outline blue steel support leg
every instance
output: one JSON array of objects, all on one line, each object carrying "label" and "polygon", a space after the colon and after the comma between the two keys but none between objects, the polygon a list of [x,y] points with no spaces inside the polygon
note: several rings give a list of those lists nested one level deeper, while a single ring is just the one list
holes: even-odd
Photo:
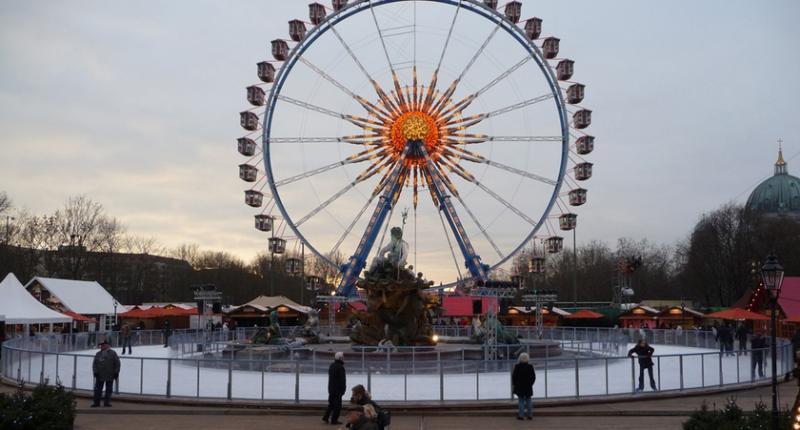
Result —
[{"label": "blue steel support leg", "polygon": [[341,267],[343,275],[337,290],[337,295],[349,297],[354,296],[356,291],[355,286],[356,280],[366,264],[366,260],[386,218],[390,212],[393,204],[402,188],[402,183],[399,179],[406,168],[404,164],[405,159],[412,145],[407,145],[402,157],[398,161],[388,179],[386,185],[365,231],[354,254],[350,258],[348,262]]},{"label": "blue steel support leg", "polygon": [[476,253],[456,212],[441,178],[440,173],[430,158],[423,144],[416,143],[416,148],[427,161],[425,169],[432,182],[434,192],[439,202],[439,210],[443,211],[465,260],[465,266],[474,278],[484,281],[488,279],[487,272],[488,266],[481,263],[480,257]]}]

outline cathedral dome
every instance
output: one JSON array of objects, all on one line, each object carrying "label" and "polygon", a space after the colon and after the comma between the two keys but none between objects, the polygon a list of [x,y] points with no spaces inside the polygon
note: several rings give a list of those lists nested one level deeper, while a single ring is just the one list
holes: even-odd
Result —
[{"label": "cathedral dome", "polygon": [[793,176],[788,173],[788,166],[783,157],[782,149],[779,149],[778,159],[775,164],[774,175],[764,181],[755,188],[747,200],[746,207],[751,210],[769,215],[780,215],[796,217],[800,217],[800,178]]}]

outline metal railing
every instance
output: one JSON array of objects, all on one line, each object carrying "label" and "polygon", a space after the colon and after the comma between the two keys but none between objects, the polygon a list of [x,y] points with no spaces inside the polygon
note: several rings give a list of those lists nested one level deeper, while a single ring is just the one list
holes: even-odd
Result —
[{"label": "metal railing", "polygon": [[[215,356],[227,339],[248,335],[248,329],[228,332],[176,331],[165,349],[163,333],[159,331],[143,331],[135,334],[134,353],[146,346],[149,357],[121,355],[122,369],[116,388],[119,393],[167,397],[192,397],[201,399],[290,400],[322,400],[326,398],[328,355],[323,351],[300,357],[292,353],[281,357],[244,355],[224,357]],[[380,401],[459,400],[510,399],[510,371],[516,363],[515,359],[483,360],[443,353],[402,348],[397,351],[346,352],[347,385],[364,384]],[[639,339],[641,332],[624,329],[552,327],[545,330],[543,338],[561,343],[569,354],[531,357],[538,375],[534,388],[534,398],[577,398],[633,393],[638,386],[639,367],[636,359],[625,356],[628,344]],[[53,335],[9,340],[3,344],[0,366],[4,378],[13,382],[60,384],[72,389],[92,390],[93,384],[91,366],[94,354],[91,350],[106,335],[117,346],[116,332],[94,336]],[[769,379],[752,371],[755,357],[762,356],[764,375],[769,374],[769,350],[696,352],[654,355],[654,378],[659,391],[674,391],[755,383]],[[653,330],[645,333],[657,354],[666,347],[716,348],[711,332]],[[779,374],[785,374],[792,369],[791,345],[781,338],[778,345]],[[441,336],[460,337],[464,327],[436,327]],[[512,328],[525,340],[536,334],[534,327]],[[196,351],[201,335],[203,341],[217,349]],[[508,346],[505,357],[511,357],[512,349],[520,346]],[[190,341],[196,342],[190,351]],[[522,348],[532,347],[524,342]]]}]

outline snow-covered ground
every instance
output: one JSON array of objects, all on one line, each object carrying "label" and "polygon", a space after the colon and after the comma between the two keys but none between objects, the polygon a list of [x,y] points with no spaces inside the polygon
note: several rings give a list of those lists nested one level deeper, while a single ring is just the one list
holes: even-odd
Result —
[{"label": "snow-covered ground", "polygon": [[[123,355],[119,383],[119,392],[166,396],[168,384],[172,396],[227,398],[229,369],[198,367],[196,360],[170,359],[170,349],[159,346],[137,346],[132,355]],[[510,398],[510,376],[508,372],[485,372],[479,373],[432,375],[371,375],[371,391],[377,400],[439,400],[442,388],[445,400]],[[569,365],[552,368],[555,360],[551,359],[547,368],[537,361],[537,378],[534,387],[534,397],[568,397],[628,393],[632,392],[634,377],[638,380],[638,363],[628,358],[580,359],[577,373],[574,359],[565,359]],[[725,384],[750,381],[750,355],[719,357],[715,350],[675,346],[656,345],[654,376],[661,390],[720,385],[720,377]],[[327,374],[296,374],[292,372],[264,372],[233,369],[230,373],[231,393],[234,399],[257,399],[294,400],[297,388],[300,400],[323,400],[327,398]],[[6,375],[16,377],[18,367],[25,381],[39,382],[40,372],[53,384],[57,379],[70,388],[75,371],[75,386],[80,389],[91,389],[93,380],[91,366],[95,350],[72,353],[47,354],[43,364],[41,354],[22,352],[21,363],[18,351],[13,357],[5,357]],[[367,385],[367,375],[351,373],[347,377],[348,389],[357,384]],[[646,390],[650,389],[645,375]],[[765,360],[765,374],[769,363]]]}]

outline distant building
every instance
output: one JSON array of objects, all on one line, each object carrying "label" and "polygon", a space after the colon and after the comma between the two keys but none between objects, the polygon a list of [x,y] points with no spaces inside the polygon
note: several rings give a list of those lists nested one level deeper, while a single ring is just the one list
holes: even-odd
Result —
[{"label": "distant building", "polygon": [[747,200],[746,207],[750,210],[772,217],[784,216],[800,220],[800,178],[788,174],[788,165],[783,157],[782,148],[779,148],[778,158],[774,167],[774,175],[761,183],[754,189]]}]

